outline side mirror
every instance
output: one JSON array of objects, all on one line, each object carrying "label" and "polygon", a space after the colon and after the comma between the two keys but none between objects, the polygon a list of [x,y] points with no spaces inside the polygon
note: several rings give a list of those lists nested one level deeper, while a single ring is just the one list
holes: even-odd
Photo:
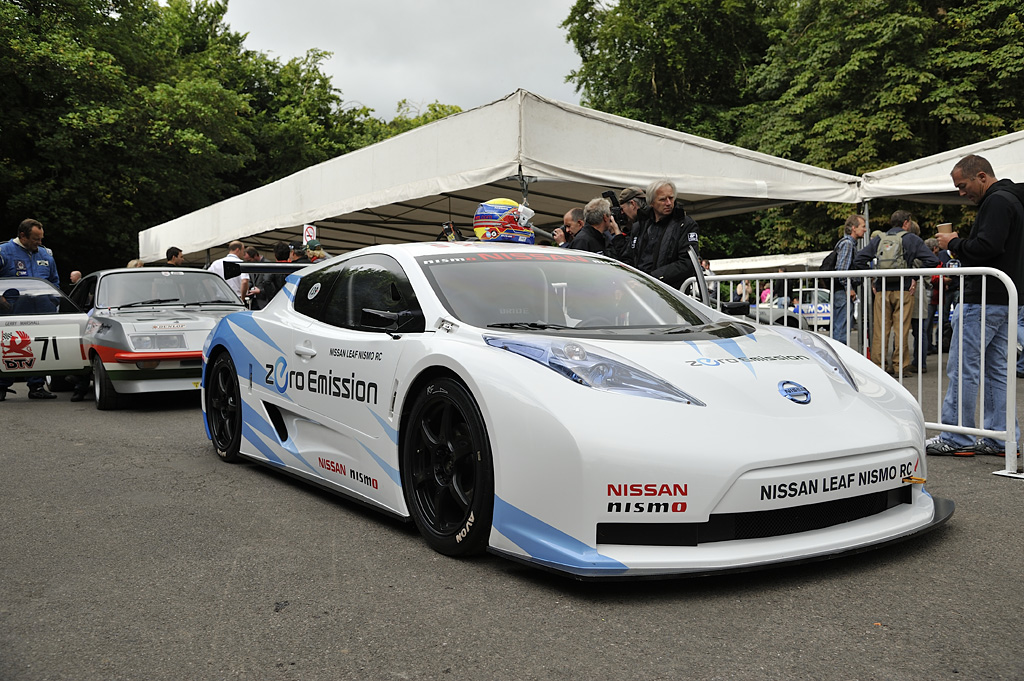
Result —
[{"label": "side mirror", "polygon": [[360,317],[360,326],[367,328],[396,333],[416,333],[425,331],[425,323],[423,313],[416,311],[409,311],[393,312],[363,308]]},{"label": "side mirror", "polygon": [[748,316],[750,309],[749,303],[742,301],[728,301],[722,303],[721,310],[724,313],[731,316]]}]

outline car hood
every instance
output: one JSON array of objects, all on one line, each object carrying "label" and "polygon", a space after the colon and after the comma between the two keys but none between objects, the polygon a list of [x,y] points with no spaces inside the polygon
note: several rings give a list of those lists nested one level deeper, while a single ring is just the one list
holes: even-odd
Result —
[{"label": "car hood", "polygon": [[116,322],[137,331],[156,330],[211,330],[221,318],[240,309],[236,306],[209,306],[204,308],[150,308],[108,311],[101,315],[108,320]]},{"label": "car hood", "polygon": [[896,396],[899,387],[888,377],[859,358],[843,353],[840,358],[848,374],[827,363],[822,352],[794,341],[788,336],[797,335],[813,338],[808,332],[778,331],[762,327],[751,333],[731,338],[706,338],[665,342],[637,342],[597,339],[580,339],[581,344],[599,354],[604,350],[611,357],[619,357],[664,380],[709,406],[726,407],[757,402],[761,414],[778,412],[779,416],[792,416],[794,402],[805,408],[802,412],[833,413],[862,393],[886,392],[890,399]]}]

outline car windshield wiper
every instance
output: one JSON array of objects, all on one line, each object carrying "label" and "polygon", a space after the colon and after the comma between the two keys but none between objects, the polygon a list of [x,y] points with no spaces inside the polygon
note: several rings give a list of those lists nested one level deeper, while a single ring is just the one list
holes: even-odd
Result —
[{"label": "car windshield wiper", "polygon": [[234,305],[236,306],[240,304],[236,301],[226,300],[213,300],[211,301],[195,301],[191,302],[183,303],[183,307],[198,305]]},{"label": "car windshield wiper", "polygon": [[667,334],[685,334],[706,332],[713,325],[688,325],[684,326],[671,327],[660,332],[662,333]]},{"label": "car windshield wiper", "polygon": [[164,303],[176,302],[180,300],[179,298],[159,298],[155,299],[152,299],[124,304],[125,305],[116,306],[116,309],[139,306],[163,304]]},{"label": "car windshield wiper", "polygon": [[487,328],[531,329],[538,330],[547,330],[568,329],[573,328],[564,325],[533,322],[504,322],[500,323],[488,324]]}]

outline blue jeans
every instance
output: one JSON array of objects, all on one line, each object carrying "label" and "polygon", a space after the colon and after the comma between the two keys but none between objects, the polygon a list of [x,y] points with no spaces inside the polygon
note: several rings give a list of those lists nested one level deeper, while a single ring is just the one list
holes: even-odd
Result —
[{"label": "blue jeans", "polygon": [[[1024,306],[1020,306],[1018,309],[1018,335],[1017,333],[1018,343],[1024,344]],[[1017,359],[1016,369],[1017,373],[1024,373],[1024,353],[1023,351]]]},{"label": "blue jeans", "polygon": [[846,289],[837,289],[833,291],[831,309],[832,333],[832,338],[848,345],[848,334],[847,311],[850,295]]},{"label": "blue jeans", "polygon": [[[965,303],[957,306],[953,313],[951,342],[947,365],[948,387],[942,404],[941,423],[958,426],[958,414],[961,414],[959,426],[975,428],[975,416],[981,372],[981,316],[983,305]],[[1007,305],[985,305],[984,428],[990,430],[1005,430],[1007,372],[1008,309]],[[959,446],[969,446],[974,442],[970,436],[957,433],[943,432],[940,437]],[[959,362],[961,313],[963,329],[963,362]],[[962,404],[958,404],[959,380],[962,380]],[[983,438],[987,442],[1003,445],[1003,441]],[[1016,440],[1020,438],[1019,425],[1016,425]]]}]

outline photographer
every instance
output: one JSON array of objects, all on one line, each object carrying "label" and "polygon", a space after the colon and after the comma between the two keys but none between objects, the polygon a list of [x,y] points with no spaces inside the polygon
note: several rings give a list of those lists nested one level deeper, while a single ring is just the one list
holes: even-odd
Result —
[{"label": "photographer", "polygon": [[621,234],[615,221],[612,216],[610,200],[601,197],[590,200],[583,210],[584,220],[584,225],[576,234],[569,246],[570,249],[587,251],[604,254],[607,246],[606,235],[610,232],[614,235]]},{"label": "photographer", "polygon": [[628,234],[632,232],[634,228],[638,227],[639,211],[646,206],[646,199],[644,190],[638,187],[633,186],[623,189],[618,196],[618,204],[624,219],[621,219],[612,212],[623,233]]},{"label": "photographer", "polygon": [[581,230],[584,225],[584,209],[578,207],[570,210],[563,217],[563,227],[554,229],[552,236],[558,247],[566,248],[577,233]]},{"label": "photographer", "polygon": [[691,247],[698,258],[698,224],[686,214],[682,206],[676,204],[676,187],[670,180],[662,179],[649,184],[646,194],[651,203],[638,212],[638,224],[633,226],[628,238],[628,248],[619,259],[662,281],[674,288],[678,288],[689,278],[697,275],[690,254]]}]

